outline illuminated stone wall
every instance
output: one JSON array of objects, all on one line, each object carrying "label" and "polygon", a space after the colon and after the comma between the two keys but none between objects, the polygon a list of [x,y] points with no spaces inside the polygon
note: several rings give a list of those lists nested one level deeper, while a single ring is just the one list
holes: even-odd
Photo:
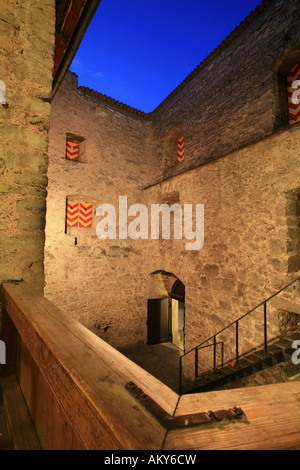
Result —
[{"label": "illuminated stone wall", "polygon": [[[75,75],[69,73],[52,103],[50,135],[45,262],[46,283],[45,295],[62,309],[77,318],[90,329],[117,347],[147,339],[147,299],[167,295],[170,290],[156,273],[168,273],[184,282],[186,290],[185,329],[185,349],[188,350],[245,313],[296,277],[299,269],[299,235],[297,231],[298,203],[300,189],[299,158],[300,126],[288,124],[287,103],[283,101],[283,76],[298,59],[300,47],[297,1],[291,0],[287,2],[273,2],[223,49],[191,80],[152,115],[144,115],[90,90],[78,87]],[[94,212],[100,204],[111,203],[118,209],[118,196],[128,196],[128,206],[134,203],[143,203],[149,208],[154,203],[204,204],[205,222],[205,240],[202,250],[186,251],[185,240],[150,240],[141,240],[118,240],[101,240],[95,235],[98,218]],[[76,201],[93,203],[93,222],[91,228],[65,228],[67,197]],[[239,326],[243,349],[263,341],[262,316],[261,311]],[[82,162],[67,161],[65,157],[66,139],[69,133],[84,139]],[[177,140],[184,131],[185,159],[181,164],[170,163],[171,135]],[[278,311],[271,310],[270,334],[277,334],[279,326]]]},{"label": "illuminated stone wall", "polygon": [[[233,151],[258,141],[273,133],[275,129],[288,125],[286,77],[292,66],[300,62],[300,53],[299,49],[300,39],[299,25],[300,21],[299,4],[297,0],[263,2],[271,4],[249,16],[251,20],[241,24],[199,67],[198,73],[192,73],[153,113],[154,138],[156,145],[155,151],[161,163],[161,174],[156,177],[157,181],[171,176],[222,157]],[[180,165],[176,164],[176,154],[172,159],[164,149],[164,143],[172,129],[181,124],[185,141],[185,159]]]},{"label": "illuminated stone wall", "polygon": [[[70,74],[53,103],[50,136],[45,263],[46,281],[45,295],[61,308],[77,318],[89,328],[116,346],[147,339],[147,299],[167,295],[172,287],[160,282],[156,272],[171,273],[182,281],[186,286],[185,346],[187,350],[245,313],[296,276],[298,256],[296,234],[291,235],[297,214],[291,214],[294,200],[300,189],[299,168],[299,147],[300,129],[298,125],[279,131],[259,142],[145,190],[155,170],[155,161],[151,149],[152,135],[151,122],[120,111],[111,105],[103,105],[77,89],[76,76]],[[95,231],[100,218],[94,213],[100,204],[111,203],[116,209],[118,218],[119,200],[122,195],[128,197],[128,207],[134,203],[144,203],[150,212],[150,205],[155,203],[180,204],[204,204],[205,218],[205,239],[203,249],[188,252],[184,240],[160,240],[152,240],[149,227],[149,240],[119,240],[118,229],[116,240],[100,240]],[[93,205],[93,220],[91,228],[66,228],[66,200],[68,196],[73,200],[90,201]],[[86,138],[84,163],[69,161],[65,159],[66,136],[69,131]],[[244,343],[250,345],[252,341],[262,339],[261,310],[253,322],[241,324],[241,337],[247,333]],[[274,335],[278,325],[277,315],[274,319]]]},{"label": "illuminated stone wall", "polygon": [[[150,272],[161,270],[173,273],[186,285],[186,305],[185,328],[187,350],[204,340],[244,314],[299,275],[299,234],[294,231],[297,215],[295,211],[296,197],[300,190],[300,160],[299,155],[300,129],[299,125],[276,132],[274,135],[216,161],[187,172],[150,188],[146,192],[150,202],[158,197],[162,200],[175,190],[179,192],[179,204],[205,204],[204,247],[198,251],[185,251],[185,240],[162,240],[154,252],[155,241],[151,242],[147,258],[143,263]],[[262,307],[252,321],[248,319],[240,323],[240,335],[244,345],[250,345],[254,341],[263,342],[263,332],[262,328],[263,312]],[[273,317],[274,330],[270,327],[270,335],[278,333],[278,315]]]},{"label": "illuminated stone wall", "polygon": [[55,0],[44,1],[42,9],[36,2],[25,0],[21,2],[2,2],[0,14],[0,57],[1,69],[0,78],[6,85],[6,106],[0,105],[0,160],[1,164],[0,207],[1,216],[0,229],[1,256],[0,283],[12,280],[23,280],[41,291],[44,285],[43,260],[46,197],[48,149],[48,131],[50,119],[50,98],[52,87],[52,78],[54,47],[55,13]]},{"label": "illuminated stone wall", "polygon": [[[51,114],[49,159],[45,261],[46,284],[45,295],[58,306],[78,319],[89,328],[113,344],[119,344],[125,341],[127,336],[133,341],[145,338],[146,325],[144,311],[143,267],[141,263],[141,251],[132,240],[99,240],[96,234],[96,226],[100,219],[95,213],[98,206],[103,203],[112,204],[118,212],[119,196],[128,196],[128,205],[137,202],[141,202],[143,198],[142,188],[151,182],[151,168],[156,164],[152,154],[151,124],[131,110],[125,110],[77,87],[77,76],[69,72],[52,103]],[[89,202],[93,204],[92,228],[79,228],[69,227],[66,234],[66,201],[68,197],[71,201]],[[84,139],[84,154],[81,161],[71,161],[66,159],[66,137],[70,132]]]}]

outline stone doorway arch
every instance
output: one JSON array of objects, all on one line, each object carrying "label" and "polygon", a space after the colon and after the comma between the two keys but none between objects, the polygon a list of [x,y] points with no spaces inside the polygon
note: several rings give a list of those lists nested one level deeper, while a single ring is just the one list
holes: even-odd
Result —
[{"label": "stone doorway arch", "polygon": [[185,298],[185,287],[183,283],[177,276],[172,273],[161,270],[151,273],[152,277],[151,295],[148,299],[147,324],[147,344],[171,343],[184,352],[184,328],[185,310],[184,306]]}]

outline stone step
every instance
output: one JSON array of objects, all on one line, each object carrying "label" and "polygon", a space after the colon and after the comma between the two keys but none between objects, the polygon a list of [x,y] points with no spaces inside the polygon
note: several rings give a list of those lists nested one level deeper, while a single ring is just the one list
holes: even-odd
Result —
[{"label": "stone step", "polygon": [[235,367],[230,367],[230,362],[222,367],[217,368],[217,372],[212,370],[200,375],[197,380],[196,391],[204,390],[211,386],[220,384],[220,382],[227,383],[242,376],[244,371],[247,374],[270,367],[273,365],[286,360],[292,351],[291,347],[292,343],[295,339],[300,339],[300,333],[293,332],[286,336],[278,337],[271,342],[268,346],[267,353],[261,347],[246,354],[241,357],[238,363]]},{"label": "stone step", "polygon": [[300,316],[300,303],[287,299],[279,297],[275,297],[270,301],[271,305],[281,310],[283,310],[292,313],[299,314]]}]

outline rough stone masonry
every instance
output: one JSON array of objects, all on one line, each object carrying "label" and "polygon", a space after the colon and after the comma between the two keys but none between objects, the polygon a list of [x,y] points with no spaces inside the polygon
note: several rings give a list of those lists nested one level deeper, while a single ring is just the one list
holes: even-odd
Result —
[{"label": "rough stone masonry", "polygon": [[6,85],[6,106],[0,105],[0,162],[1,166],[0,207],[1,216],[0,227],[1,260],[0,269],[0,283],[12,280],[23,280],[42,292],[44,285],[44,274],[43,269],[47,174],[48,152],[48,133],[50,118],[50,99],[52,87],[52,77],[54,46],[55,14],[55,0],[44,0],[42,10],[36,1],[25,0],[21,2],[2,2],[0,16],[0,78]]},{"label": "rough stone masonry", "polygon": [[[52,104],[51,112],[45,257],[46,297],[116,347],[147,339],[147,299],[165,297],[169,294],[160,277],[167,273],[185,284],[185,351],[191,348],[249,310],[294,278],[299,271],[298,195],[300,191],[299,158],[300,124],[288,125],[286,75],[293,66],[300,61],[299,8],[297,0],[264,2],[198,69],[153,112],[146,115],[91,90],[78,86],[75,74],[68,74]],[[185,240],[99,240],[95,229],[98,219],[95,212],[98,205],[108,203],[117,206],[119,195],[128,196],[128,204],[141,203],[149,206],[154,203],[205,204],[205,236],[203,249],[188,253],[184,248]],[[66,203],[67,199],[93,203],[92,228],[66,228]],[[262,341],[262,312],[257,312],[252,321],[248,319],[240,325],[241,349]],[[85,140],[84,155],[81,161],[69,161],[64,157],[67,135],[75,135]],[[185,139],[185,159],[179,165],[169,148],[176,133],[183,132]],[[269,334],[278,332],[278,312],[274,310]]]}]

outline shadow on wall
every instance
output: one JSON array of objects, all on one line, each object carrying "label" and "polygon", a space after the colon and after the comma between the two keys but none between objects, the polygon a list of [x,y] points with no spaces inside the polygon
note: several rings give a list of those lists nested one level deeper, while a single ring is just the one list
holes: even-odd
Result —
[{"label": "shadow on wall", "polygon": [[300,188],[292,192],[287,195],[286,210],[287,224],[288,230],[287,251],[289,256],[288,261],[288,273],[297,273],[300,269]]}]

